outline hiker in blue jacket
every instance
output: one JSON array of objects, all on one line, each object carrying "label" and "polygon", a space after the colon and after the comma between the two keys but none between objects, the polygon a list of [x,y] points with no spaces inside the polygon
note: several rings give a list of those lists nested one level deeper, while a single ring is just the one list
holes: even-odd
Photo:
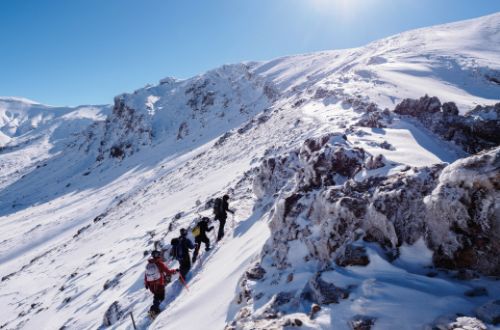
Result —
[{"label": "hiker in blue jacket", "polygon": [[183,279],[185,279],[191,267],[191,259],[189,251],[195,248],[193,243],[187,236],[187,230],[183,227],[180,231],[180,236],[176,239],[172,239],[172,255],[179,263],[179,272]]}]

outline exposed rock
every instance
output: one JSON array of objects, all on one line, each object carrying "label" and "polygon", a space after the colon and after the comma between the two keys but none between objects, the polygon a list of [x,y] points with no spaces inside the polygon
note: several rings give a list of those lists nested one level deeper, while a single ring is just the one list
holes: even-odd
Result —
[{"label": "exposed rock", "polygon": [[283,326],[290,327],[300,327],[304,324],[303,323],[300,319],[296,318],[289,318],[284,321]]},{"label": "exposed rock", "polygon": [[[377,243],[391,259],[397,258],[400,245],[412,245],[422,238],[432,253],[434,266],[451,270],[451,273],[500,276],[500,225],[497,220],[500,194],[500,146],[457,161],[447,166],[443,164],[417,168],[406,167],[385,176],[355,176],[360,172],[386,165],[382,157],[374,157],[363,150],[355,148],[340,133],[328,135],[307,139],[301,147],[286,154],[269,153],[252,182],[257,196],[263,200],[275,199],[274,207],[270,212],[271,237],[263,248],[258,274],[267,273],[273,275],[266,278],[260,274],[254,277],[271,285],[285,284],[290,273],[294,273],[295,281],[307,281],[302,293],[286,292],[272,296],[260,296],[258,306],[267,306],[265,313],[259,312],[249,322],[266,319],[286,319],[281,313],[303,312],[303,302],[308,301],[317,305],[337,303],[349,296],[350,288],[341,288],[321,277],[322,272],[333,269],[332,259],[340,266],[368,264],[369,260],[360,240]],[[316,267],[317,274],[308,279],[295,273],[296,266]],[[359,320],[359,328],[373,326],[370,321]],[[434,102],[428,102],[426,107],[434,107]]]},{"label": "exposed rock", "polygon": [[378,108],[375,104],[371,103],[364,107],[360,107],[355,110],[363,112],[361,116],[355,124],[355,126],[359,126],[373,128],[384,128],[391,124],[393,119],[393,115],[391,113],[388,109],[383,110],[383,111]]},{"label": "exposed rock", "polygon": [[376,319],[376,318],[368,316],[360,315],[356,315],[349,321],[349,325],[352,330],[370,330],[374,326]]},{"label": "exposed rock", "polygon": [[455,116],[459,114],[459,111],[455,103],[451,102],[447,102],[442,105],[442,109],[443,113],[450,115],[455,115]]},{"label": "exposed rock", "polygon": [[260,266],[261,265],[257,263],[255,266],[246,272],[246,277],[251,280],[260,280],[264,277],[266,272],[264,268]]},{"label": "exposed rock", "polygon": [[103,290],[108,290],[106,289],[112,288],[119,284],[120,279],[123,275],[124,274],[120,272],[120,273],[116,274],[114,278],[107,280],[103,286]]},{"label": "exposed rock", "polygon": [[385,165],[385,157],[382,155],[380,154],[375,157],[371,156],[370,157],[365,163],[364,167],[368,170],[372,170],[386,166]]},{"label": "exposed rock", "polygon": [[493,300],[484,304],[476,309],[475,311],[478,318],[485,322],[490,323],[494,325],[496,325],[500,324],[500,300]]},{"label": "exposed rock", "polygon": [[273,297],[271,306],[273,310],[279,310],[279,307],[285,305],[289,303],[294,299],[296,295],[296,291],[292,291],[288,292],[280,292]]},{"label": "exposed rock", "polygon": [[117,322],[123,316],[125,312],[122,309],[122,308],[118,302],[119,301],[114,301],[108,308],[103,318],[103,325],[106,326],[110,326]]},{"label": "exposed rock", "polygon": [[180,140],[186,137],[189,133],[189,128],[187,122],[182,122],[179,127],[176,139],[179,140]]},{"label": "exposed rock", "polygon": [[349,291],[343,288],[338,287],[331,283],[322,280],[321,275],[317,274],[316,276],[310,279],[307,286],[302,294],[302,297],[320,305],[324,304],[339,303],[339,300],[348,298],[349,295]]},{"label": "exposed rock", "polygon": [[[100,144],[99,149],[98,161],[103,160],[108,153],[110,157],[121,159],[135,152],[138,145],[147,145],[151,143],[152,139],[152,128],[151,124],[147,119],[145,114],[133,108],[126,103],[126,94],[115,97],[112,115],[105,121],[104,135]],[[131,143],[132,140],[136,141],[135,147]]]},{"label": "exposed rock", "polygon": [[430,97],[426,95],[417,100],[413,99],[405,99],[400,103],[395,108],[394,112],[399,114],[412,116],[417,118],[426,114],[439,112],[441,108],[441,104],[440,100],[436,97]]},{"label": "exposed rock", "polygon": [[475,288],[468,290],[464,293],[466,296],[470,297],[487,296],[488,294],[488,292],[486,288],[484,287],[475,287]]},{"label": "exposed rock", "polygon": [[410,99],[406,99],[396,106],[394,112],[398,114],[410,116],[419,120],[424,126],[445,139],[451,141],[464,148],[464,150],[470,153],[475,153],[482,150],[498,146],[500,143],[500,102],[493,106],[478,106],[474,109],[463,116],[459,115],[458,109],[453,102],[447,102],[442,105],[437,97],[430,97],[426,95],[418,100]]},{"label": "exposed rock", "polygon": [[368,265],[370,261],[364,247],[349,245],[347,245],[344,252],[335,260],[338,265],[343,267],[350,266],[364,266]]}]

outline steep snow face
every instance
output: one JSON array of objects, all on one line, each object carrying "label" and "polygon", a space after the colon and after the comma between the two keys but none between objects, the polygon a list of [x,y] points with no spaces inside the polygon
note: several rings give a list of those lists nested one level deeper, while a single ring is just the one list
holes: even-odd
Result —
[{"label": "steep snow face", "polygon": [[271,79],[291,96],[295,96],[297,100],[319,92],[322,96],[331,96],[348,95],[360,97],[367,101],[373,101],[381,107],[392,108],[405,98],[415,98],[431,92],[444,101],[455,101],[462,112],[471,108],[477,104],[491,104],[500,99],[500,13],[476,19],[411,31],[381,40],[360,48],[287,57],[260,64],[254,71]]}]

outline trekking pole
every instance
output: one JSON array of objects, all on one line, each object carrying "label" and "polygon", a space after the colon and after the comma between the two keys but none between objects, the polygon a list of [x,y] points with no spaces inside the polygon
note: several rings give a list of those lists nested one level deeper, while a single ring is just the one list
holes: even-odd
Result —
[{"label": "trekking pole", "polygon": [[132,310],[129,314],[131,318],[134,330],[135,329],[137,329],[135,321]]},{"label": "trekking pole", "polygon": [[181,282],[188,291],[189,291],[189,288],[182,275],[179,273],[179,278],[181,281]]}]

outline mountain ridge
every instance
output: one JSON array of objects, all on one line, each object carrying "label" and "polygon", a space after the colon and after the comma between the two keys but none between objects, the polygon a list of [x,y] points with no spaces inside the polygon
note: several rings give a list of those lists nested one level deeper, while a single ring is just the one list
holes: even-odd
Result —
[{"label": "mountain ridge", "polygon": [[[133,329],[127,313],[134,312],[142,329],[151,328],[214,329],[280,328],[297,325],[295,318],[311,329],[351,329],[353,313],[365,316],[375,326],[389,328],[409,317],[408,330],[430,325],[440,316],[453,317],[444,324],[459,322],[453,313],[461,313],[481,323],[474,310],[500,294],[492,281],[464,267],[462,276],[479,276],[473,281],[456,279],[454,265],[448,273],[432,267],[431,249],[415,237],[398,246],[400,225],[393,225],[382,207],[398,200],[403,205],[422,207],[423,192],[407,189],[418,198],[410,202],[400,188],[412,182],[427,191],[434,187],[436,174],[449,172],[486,159],[496,167],[499,152],[494,148],[472,157],[460,141],[470,133],[457,116],[478,105],[500,103],[500,86],[485,77],[500,68],[500,55],[489,57],[491,44],[474,53],[457,52],[441,56],[439,39],[417,35],[413,41],[401,36],[403,47],[391,54],[387,40],[379,42],[385,55],[361,48],[286,57],[265,62],[227,65],[185,80],[162,79],[159,84],[116,96],[113,106],[83,107],[46,119],[42,126],[30,127],[37,111],[20,113],[25,119],[0,129],[15,128],[0,151],[0,220],[3,224],[0,242],[2,309],[0,326],[8,329],[41,328],[93,329],[101,327],[109,309],[114,316],[110,329]],[[224,192],[232,195],[230,206],[237,209],[236,216],[228,221],[226,238],[194,266],[188,292],[176,281],[168,286],[164,311],[153,324],[143,321],[152,297],[142,286],[144,262],[155,241],[168,244],[181,227],[191,227],[199,216],[212,216],[211,201]],[[328,241],[326,228],[337,222],[326,222],[318,214],[332,210],[358,224],[362,208],[356,201],[369,198],[374,221],[365,233],[353,231],[354,245],[333,251],[332,247],[351,236],[342,236],[341,224],[335,232],[342,240]],[[306,255],[312,248],[308,231],[321,234],[317,244],[323,249],[325,240],[341,264],[349,263],[343,251],[365,252],[370,265],[341,266],[326,272],[320,266],[334,254]],[[377,308],[372,304],[409,303],[394,296],[391,289],[417,299],[411,308],[423,308],[427,299],[452,302],[422,314]],[[440,234],[466,240],[485,232],[469,227],[460,199],[456,200],[457,228],[440,227]],[[500,14],[458,24],[457,36],[485,22],[476,34],[483,37],[487,28],[499,34]],[[472,176],[461,175],[454,189],[484,208],[477,215],[489,215],[489,208],[476,200],[477,193],[459,186],[472,186]],[[489,106],[475,117],[498,124],[497,107]],[[486,286],[490,295],[464,298],[463,291]],[[431,39],[429,53],[412,53],[412,44]],[[448,254],[465,246],[450,243],[441,261],[455,262]],[[431,211],[439,210],[443,191],[436,188]],[[321,313],[307,317],[311,301],[321,304]],[[426,270],[438,272],[435,279],[425,277]],[[431,294],[436,284],[445,298]],[[410,217],[393,218],[404,224]],[[314,211],[311,216],[303,216],[308,208]],[[496,198],[489,190],[487,202]],[[333,296],[321,296],[323,288]],[[284,263],[267,263],[273,258]],[[337,202],[338,193],[347,194]],[[361,189],[358,196],[348,195]]]}]

